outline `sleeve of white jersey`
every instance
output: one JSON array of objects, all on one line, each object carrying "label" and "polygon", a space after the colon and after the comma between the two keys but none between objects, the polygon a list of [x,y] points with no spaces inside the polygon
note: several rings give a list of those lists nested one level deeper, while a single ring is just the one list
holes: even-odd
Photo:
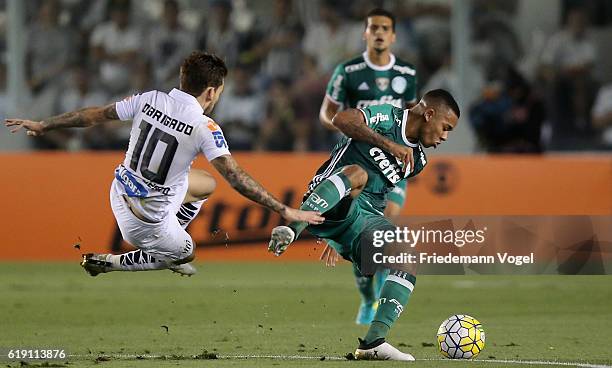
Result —
[{"label": "sleeve of white jersey", "polygon": [[151,91],[141,94],[137,94],[129,96],[122,100],[115,103],[115,107],[119,118],[121,121],[132,120],[134,117],[141,109],[143,104],[147,102],[156,91]]},{"label": "sleeve of white jersey", "polygon": [[219,125],[217,125],[214,121],[209,119],[204,126],[197,130],[200,136],[200,149],[209,161],[211,161],[223,155],[229,155],[230,153],[227,142]]}]

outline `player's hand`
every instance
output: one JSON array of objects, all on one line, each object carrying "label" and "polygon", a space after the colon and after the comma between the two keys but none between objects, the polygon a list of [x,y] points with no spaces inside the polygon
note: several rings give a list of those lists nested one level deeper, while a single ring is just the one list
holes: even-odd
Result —
[{"label": "player's hand", "polygon": [[11,133],[15,133],[23,127],[26,131],[27,136],[40,136],[44,134],[44,126],[42,122],[36,121],[27,120],[19,119],[5,119],[5,126],[10,128]]},{"label": "player's hand", "polygon": [[414,165],[413,148],[409,147],[395,143],[393,143],[389,149],[389,153],[398,159],[402,164],[402,171],[404,174],[412,172]]},{"label": "player's hand", "polygon": [[325,219],[322,217],[320,212],[310,211],[305,211],[294,209],[289,207],[285,207],[283,211],[281,211],[281,216],[289,222],[308,222],[309,224],[316,225],[323,223]]},{"label": "player's hand", "polygon": [[335,249],[328,244],[327,243],[323,251],[320,256],[320,260],[324,262],[326,266],[331,267],[335,267],[336,264],[339,258],[339,254],[335,251]]}]

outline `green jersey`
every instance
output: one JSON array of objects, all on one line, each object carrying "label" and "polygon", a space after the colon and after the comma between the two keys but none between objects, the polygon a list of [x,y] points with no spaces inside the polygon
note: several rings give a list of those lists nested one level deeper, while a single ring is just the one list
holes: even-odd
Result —
[{"label": "green jersey", "polygon": [[331,156],[319,169],[309,185],[309,189],[306,196],[320,183],[341,167],[353,164],[357,164],[368,172],[368,181],[360,195],[375,213],[382,215],[385,209],[387,193],[391,190],[402,180],[419,174],[427,164],[427,160],[422,145],[409,142],[405,135],[408,114],[408,110],[386,104],[371,106],[360,110],[364,115],[365,120],[370,128],[396,143],[413,148],[414,162],[414,169],[409,174],[405,174],[402,170],[401,164],[395,157],[379,148],[360,141],[355,141],[347,137],[343,137],[333,150]]},{"label": "green jersey", "polygon": [[327,86],[326,95],[336,103],[346,108],[363,108],[375,105],[390,104],[403,109],[407,103],[416,102],[416,71],[412,65],[395,58],[392,53],[390,63],[385,66],[374,65],[368,58],[366,51],[360,56],[338,65]]}]

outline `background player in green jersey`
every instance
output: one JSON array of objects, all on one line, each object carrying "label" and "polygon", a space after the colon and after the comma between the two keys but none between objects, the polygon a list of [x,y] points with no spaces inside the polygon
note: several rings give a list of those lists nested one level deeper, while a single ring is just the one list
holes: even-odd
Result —
[{"label": "background player in green jersey", "polygon": [[[313,235],[327,240],[342,257],[352,262],[359,270],[363,269],[364,261],[361,257],[372,249],[373,244],[367,242],[368,236],[376,231],[395,230],[393,225],[383,214],[387,194],[397,183],[407,177],[418,175],[428,163],[422,147],[435,147],[448,138],[448,132],[455,128],[460,114],[458,105],[450,94],[443,90],[434,90],[425,94],[419,103],[411,109],[401,109],[388,104],[371,106],[361,109],[348,109],[337,114],[331,122],[345,135],[334,149],[329,159],[319,169],[311,181],[300,209],[307,211],[317,211],[325,214],[324,224],[310,226],[305,222],[293,222],[286,226],[278,226],[273,229],[268,249],[278,256],[307,228]],[[385,342],[385,338],[407,303],[416,281],[416,265],[394,265],[389,271],[381,291],[378,308],[367,333],[354,354],[359,359],[402,360],[414,360],[413,356],[402,352]]]},{"label": "background player in green jersey", "polygon": [[[378,8],[368,12],[363,37],[366,42],[366,52],[337,66],[328,84],[325,97],[320,110],[320,120],[326,128],[337,130],[332,123],[332,118],[341,108],[363,108],[387,103],[399,108],[410,107],[416,102],[417,79],[415,67],[395,57],[390,48],[396,39],[395,28],[395,19],[393,14],[383,9]],[[364,276],[354,267],[356,285],[361,295],[361,302],[356,319],[357,324],[369,324],[374,316],[376,303],[385,275],[377,275],[373,278]],[[402,180],[387,194],[387,205],[384,211],[388,217],[398,216],[405,201],[407,180]],[[328,245],[324,250],[321,258],[334,264],[337,254]]]}]

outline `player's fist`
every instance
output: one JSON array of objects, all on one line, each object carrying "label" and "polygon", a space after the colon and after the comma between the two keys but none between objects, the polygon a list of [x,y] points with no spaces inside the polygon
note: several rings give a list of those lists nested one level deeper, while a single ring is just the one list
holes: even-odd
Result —
[{"label": "player's fist", "polygon": [[11,133],[14,133],[18,131],[22,128],[26,129],[26,134],[30,136],[40,136],[44,134],[44,130],[45,128],[42,122],[36,121],[27,120],[19,119],[5,119],[5,126],[10,128]]},{"label": "player's fist", "polygon": [[410,147],[402,145],[396,143],[392,143],[387,151],[402,163],[402,170],[404,173],[408,173],[412,172],[414,166],[413,149]]},{"label": "player's fist", "polygon": [[320,212],[309,211],[305,211],[294,209],[289,207],[285,207],[280,213],[283,218],[289,222],[306,222],[315,225],[323,223],[325,219],[322,217]]}]

